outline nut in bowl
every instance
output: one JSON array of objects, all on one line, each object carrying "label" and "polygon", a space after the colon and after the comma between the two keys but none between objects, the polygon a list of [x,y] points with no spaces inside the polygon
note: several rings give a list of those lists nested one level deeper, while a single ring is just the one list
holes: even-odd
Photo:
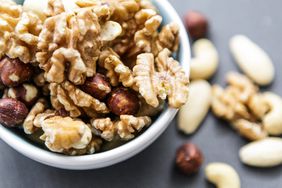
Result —
[{"label": "nut in bowl", "polygon": [[[21,123],[16,122],[16,128],[11,129],[0,125],[0,135],[3,140],[16,150],[32,159],[51,166],[68,169],[90,169],[103,167],[118,163],[142,151],[161,135],[175,115],[178,108],[185,104],[188,97],[190,49],[186,32],[178,15],[167,1],[159,0],[152,1],[142,0],[129,1],[125,0],[93,1],[76,0],[70,1],[51,0],[47,1],[27,0],[23,6],[17,5],[11,1],[5,1],[2,6],[13,7],[15,23],[5,30],[0,37],[8,45],[1,49],[1,55],[8,61],[16,59],[26,66],[32,66],[32,75],[22,83],[16,80],[12,87],[25,87],[20,84],[31,84],[38,89],[37,100],[31,106],[27,106],[29,112]],[[102,152],[101,149],[122,141],[123,145]],[[31,142],[26,135],[34,135],[39,142]],[[11,100],[19,101],[24,97],[10,96]],[[46,5],[46,12],[38,12],[43,5]],[[167,101],[168,105],[161,109],[163,101]],[[10,86],[2,82],[5,86],[6,90],[10,90]],[[152,115],[161,110],[158,116]],[[24,100],[21,105],[25,105]]]}]

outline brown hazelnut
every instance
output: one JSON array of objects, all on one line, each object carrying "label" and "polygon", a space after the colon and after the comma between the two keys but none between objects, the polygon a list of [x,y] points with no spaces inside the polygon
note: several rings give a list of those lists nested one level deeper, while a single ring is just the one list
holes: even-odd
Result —
[{"label": "brown hazelnut", "polygon": [[94,77],[88,78],[87,79],[83,86],[82,87],[81,86],[82,90],[91,95],[95,98],[101,100],[105,99],[108,93],[109,94],[111,91],[111,86],[107,78],[103,75],[99,73],[97,73]]},{"label": "brown hazelnut", "polygon": [[197,172],[202,164],[203,160],[203,156],[202,153],[197,146],[191,143],[187,143],[178,148],[176,155],[176,165],[180,171],[187,175],[190,175]]},{"label": "brown hazelnut", "polygon": [[186,14],[185,18],[186,26],[189,33],[192,39],[194,40],[205,37],[207,33],[208,29],[208,21],[206,17],[202,14],[200,12],[194,11],[190,11]]},{"label": "brown hazelnut", "polygon": [[25,64],[18,59],[13,59],[6,57],[0,61],[0,77],[2,82],[5,86],[12,87],[18,86],[20,84],[30,79],[30,78],[32,74],[32,66],[29,64]]},{"label": "brown hazelnut", "polygon": [[120,115],[133,115],[137,113],[140,107],[140,103],[139,99],[137,95],[134,91],[131,90],[126,88],[120,87],[121,88],[116,88],[116,89],[112,91],[107,101],[107,104],[112,113],[119,116]]},{"label": "brown hazelnut", "polygon": [[28,110],[24,103],[21,102],[15,99],[12,99],[9,98],[5,99],[0,99],[0,124],[1,124],[8,127],[14,127],[19,124],[22,123],[28,114]]},{"label": "brown hazelnut", "polygon": [[32,106],[36,101],[38,98],[38,89],[34,86],[30,84],[24,84],[22,85],[17,87],[11,88],[8,89],[7,93],[7,97],[10,98],[16,99],[22,102],[26,105],[28,106]]}]

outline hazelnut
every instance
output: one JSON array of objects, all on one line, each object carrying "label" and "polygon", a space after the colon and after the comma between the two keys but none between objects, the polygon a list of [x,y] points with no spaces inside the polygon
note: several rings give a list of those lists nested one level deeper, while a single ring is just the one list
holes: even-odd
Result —
[{"label": "hazelnut", "polygon": [[207,33],[208,29],[208,21],[206,17],[202,14],[200,12],[194,11],[190,11],[186,14],[185,18],[186,26],[189,33],[192,39],[194,40],[205,37]]},{"label": "hazelnut", "polygon": [[7,93],[7,97],[10,98],[16,99],[22,102],[26,105],[28,106],[32,106],[36,101],[38,97],[38,89],[34,86],[30,84],[24,84],[22,85],[17,87],[11,88],[8,89]]},{"label": "hazelnut", "polygon": [[18,59],[13,59],[6,57],[0,61],[0,77],[2,82],[5,86],[12,87],[18,86],[20,84],[30,79],[30,78],[32,74],[32,66],[29,64],[25,64]]},{"label": "hazelnut", "polygon": [[24,103],[21,102],[15,99],[12,99],[8,98],[6,99],[0,99],[0,124],[2,124],[5,126],[10,127],[14,127],[19,124],[22,123],[28,114],[28,110]]},{"label": "hazelnut", "polygon": [[131,90],[126,88],[120,87],[121,88],[116,88],[116,89],[112,91],[107,101],[107,104],[112,113],[119,116],[120,115],[133,115],[137,113],[140,107],[140,102],[138,96],[135,92]]},{"label": "hazelnut", "polygon": [[202,153],[197,146],[191,143],[187,143],[183,145],[177,150],[176,157],[176,165],[180,171],[187,175],[190,175],[197,172],[202,164],[203,160],[203,156]]},{"label": "hazelnut", "polygon": [[95,98],[101,100],[105,99],[108,93],[109,94],[111,91],[111,86],[107,78],[103,75],[99,73],[97,73],[94,77],[88,78],[87,79],[83,86],[82,87],[81,86],[82,90],[91,95]]}]

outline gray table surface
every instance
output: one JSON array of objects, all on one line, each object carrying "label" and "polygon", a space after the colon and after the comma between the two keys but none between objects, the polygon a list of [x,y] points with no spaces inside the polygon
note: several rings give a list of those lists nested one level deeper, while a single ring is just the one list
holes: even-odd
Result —
[{"label": "gray table surface", "polygon": [[[217,120],[210,114],[206,119],[200,130],[195,135],[188,137],[180,134],[176,128],[176,121],[173,121],[168,129],[158,140],[142,153],[120,164],[103,169],[86,171],[72,171],[62,170],[42,165],[27,158],[18,153],[5,144],[4,142],[0,141],[0,188],[16,188],[27,187],[31,188],[36,187],[46,188],[97,187],[109,187],[122,188],[127,187],[142,188],[191,187],[195,188],[214,187],[205,181],[203,169],[196,175],[191,177],[187,177],[180,174],[174,169],[174,157],[176,148],[185,141],[191,141],[199,145],[205,156],[205,165],[210,162],[218,161],[222,162],[226,162],[234,166],[239,173],[242,181],[242,187],[247,188],[277,188],[282,187],[282,167],[278,167],[270,169],[259,169],[247,167],[240,163],[238,157],[238,150],[246,142],[240,137],[224,123]],[[224,76],[227,71],[234,70],[238,70],[231,57],[228,48],[228,40],[235,34],[245,34],[255,41],[267,51],[272,58],[275,64],[277,73],[275,82],[268,88],[282,95],[282,80],[281,59],[282,39],[281,35],[282,25],[281,0],[215,0],[170,0],[178,11],[180,15],[184,14],[186,10],[193,9],[199,10],[205,13],[209,18],[211,26],[210,33],[210,37],[217,47],[220,54],[220,61],[221,65],[217,74],[211,81],[214,83],[224,84]]]}]

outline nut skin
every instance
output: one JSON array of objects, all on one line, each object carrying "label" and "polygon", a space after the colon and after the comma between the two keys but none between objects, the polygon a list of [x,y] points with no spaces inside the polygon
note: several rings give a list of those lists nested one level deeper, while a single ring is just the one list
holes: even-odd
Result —
[{"label": "nut skin", "polygon": [[87,79],[84,84],[85,85],[81,86],[82,90],[89,94],[95,98],[99,100],[104,100],[106,97],[111,91],[111,87],[110,83],[107,78],[107,77],[99,73],[97,73],[94,77],[88,78]]},{"label": "nut skin", "polygon": [[[39,97],[38,90],[35,86],[28,84],[24,84],[13,88],[9,88],[7,93],[9,98],[13,98],[22,102],[27,106],[30,107],[34,105],[38,98]],[[28,90],[32,90],[33,91],[28,91]]]},{"label": "nut skin", "polygon": [[190,35],[193,40],[196,40],[200,38],[204,38],[207,34],[208,28],[208,21],[206,17],[201,13],[196,11],[189,11],[185,16],[185,21],[186,27]]},{"label": "nut skin", "polygon": [[129,89],[123,87],[119,87],[112,91],[107,101],[107,104],[112,113],[119,116],[122,115],[132,115],[136,114],[139,110],[140,106],[140,102],[137,94],[133,91]]},{"label": "nut skin", "polygon": [[8,99],[0,99],[0,124],[1,124],[7,127],[15,127],[23,122],[25,118],[26,118],[28,114],[28,110],[24,103],[21,102],[15,99],[11,99],[6,98]]},{"label": "nut skin", "polygon": [[176,154],[176,165],[179,170],[183,173],[187,175],[189,175],[193,174],[197,172],[201,166],[203,162],[204,157],[203,157],[202,153],[199,148],[195,145],[191,143],[186,143],[179,147]]},{"label": "nut skin", "polygon": [[32,74],[32,66],[28,64],[25,64],[18,59],[13,59],[6,57],[0,61],[0,76],[2,84],[9,87],[13,87],[17,86],[26,81],[29,80]]}]

